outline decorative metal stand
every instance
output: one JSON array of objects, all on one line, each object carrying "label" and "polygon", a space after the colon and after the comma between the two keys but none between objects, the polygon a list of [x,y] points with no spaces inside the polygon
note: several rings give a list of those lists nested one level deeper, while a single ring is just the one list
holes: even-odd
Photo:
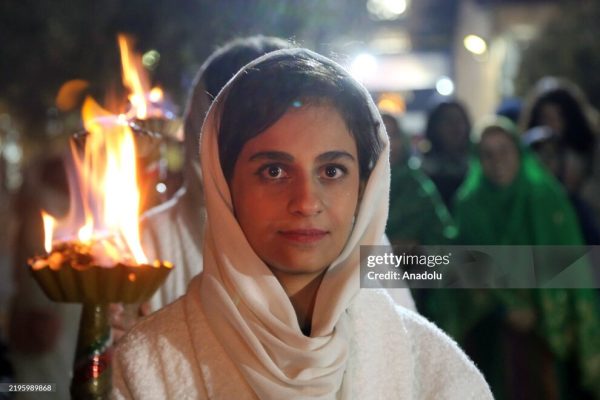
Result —
[{"label": "decorative metal stand", "polygon": [[71,395],[73,399],[106,399],[110,396],[112,371],[111,362],[112,355],[111,336],[108,314],[108,304],[96,304],[84,303],[81,316],[78,339],[73,369],[73,374],[71,386]]},{"label": "decorative metal stand", "polygon": [[111,360],[112,356],[111,327],[109,323],[108,309],[109,303],[140,303],[149,299],[162,283],[172,268],[170,263],[156,263],[152,265],[127,266],[121,264],[108,268],[89,265],[83,268],[79,264],[76,269],[67,263],[54,263],[61,253],[60,249],[47,256],[30,259],[31,270],[35,279],[50,299],[59,302],[75,302],[83,304],[71,385],[71,395],[73,399],[108,399],[111,391],[112,379]]}]

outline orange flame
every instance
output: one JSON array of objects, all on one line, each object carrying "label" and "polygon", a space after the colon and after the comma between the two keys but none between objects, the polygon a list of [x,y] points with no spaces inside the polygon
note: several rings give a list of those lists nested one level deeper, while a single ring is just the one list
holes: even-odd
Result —
[{"label": "orange flame", "polygon": [[54,228],[56,221],[51,215],[42,210],[41,212],[43,221],[44,233],[45,231],[44,247],[47,253],[50,253],[52,249],[53,233]]},{"label": "orange flame", "polygon": [[[82,110],[82,116],[87,133],[83,153],[73,140],[71,147],[74,165],[74,170],[69,178],[71,194],[71,211],[65,219],[57,220],[43,211],[46,251],[50,254],[54,242],[76,240],[88,246],[97,264],[109,266],[118,263],[135,264],[148,264],[147,258],[141,246],[138,227],[140,195],[136,179],[136,158],[133,134],[129,126],[129,119],[136,118],[141,120],[164,115],[162,108],[164,93],[158,86],[150,90],[149,80],[142,65],[142,57],[133,51],[133,41],[131,37],[122,34],[117,37],[121,55],[123,84],[129,91],[130,108],[126,114],[115,115],[102,108],[90,96],[85,99]],[[85,88],[82,82],[65,87],[62,99],[65,106],[71,106],[73,96],[81,94]]]},{"label": "orange flame", "polygon": [[123,34],[118,34],[118,40],[122,63],[122,70],[123,84],[130,92],[128,97],[131,105],[131,109],[128,113],[128,117],[134,117],[138,119],[145,119],[154,114],[160,114],[162,117],[162,109],[152,106],[162,102],[164,96],[161,87],[155,87],[150,90],[150,86],[148,78],[143,67],[141,55],[133,51],[133,41],[131,37]]},{"label": "orange flame", "polygon": [[143,70],[141,56],[133,52],[132,48],[133,39],[125,34],[118,34],[118,41],[122,63],[122,71],[123,83],[130,91],[129,99],[135,116],[140,119],[145,119],[147,115],[147,105],[145,97],[149,90],[148,89],[147,79],[143,79],[141,72]]},{"label": "orange flame", "polygon": [[[85,127],[87,132],[83,156],[74,144],[72,150],[78,177],[76,184],[80,189],[80,207],[84,217],[77,218],[73,202],[70,215],[66,219],[55,224],[53,218],[44,213],[45,237],[46,250],[50,252],[54,231],[68,232],[71,236],[76,232],[79,241],[91,246],[92,252],[100,265],[113,265],[119,262],[147,264],[147,259],[141,247],[138,226],[140,196],[136,179],[136,158],[133,134],[127,124],[123,124],[118,118],[100,107],[92,98],[86,97],[82,112]],[[78,229],[75,224],[84,222]]]}]

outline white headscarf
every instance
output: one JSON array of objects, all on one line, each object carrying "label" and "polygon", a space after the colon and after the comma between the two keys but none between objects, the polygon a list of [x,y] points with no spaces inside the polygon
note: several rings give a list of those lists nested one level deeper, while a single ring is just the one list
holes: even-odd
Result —
[{"label": "white headscarf", "polygon": [[[245,73],[242,69],[219,95],[210,110],[204,123],[201,138],[201,164],[205,190],[208,222],[204,245],[204,272],[199,282],[201,302],[212,329],[249,384],[260,398],[329,399],[350,397],[344,375],[349,357],[352,334],[346,311],[359,290],[359,245],[378,245],[384,232],[387,217],[390,175],[388,139],[376,107],[367,91],[359,83],[355,83],[379,126],[378,134],[384,148],[374,166],[365,187],[352,232],[342,252],[328,269],[318,290],[312,320],[310,338],[302,333],[293,307],[282,286],[267,266],[252,249],[234,215],[231,195],[219,161],[218,132],[220,107],[214,105],[222,100],[234,81]],[[348,72],[331,60],[305,49],[275,51],[249,64],[246,69],[273,57],[301,54],[333,67],[342,75],[348,76]]]}]

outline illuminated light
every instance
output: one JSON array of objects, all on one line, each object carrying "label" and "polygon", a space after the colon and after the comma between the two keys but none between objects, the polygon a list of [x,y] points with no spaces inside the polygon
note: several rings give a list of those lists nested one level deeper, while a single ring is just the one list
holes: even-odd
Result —
[{"label": "illuminated light", "polygon": [[465,36],[463,41],[464,47],[470,52],[476,55],[480,55],[484,54],[487,50],[487,44],[485,40],[478,36],[473,34]]},{"label": "illuminated light", "polygon": [[379,98],[377,104],[378,108],[381,112],[385,112],[397,115],[402,114],[406,111],[406,105],[405,101],[402,96],[392,93],[383,93]]},{"label": "illuminated light", "polygon": [[422,163],[419,157],[413,156],[411,156],[408,160],[407,165],[408,163],[409,168],[413,169],[414,170],[419,169]]},{"label": "illuminated light", "polygon": [[134,273],[129,273],[128,276],[128,280],[132,282],[135,282],[137,278],[136,279],[136,274]]},{"label": "illuminated light", "polygon": [[3,154],[6,160],[10,163],[14,164],[18,164],[22,160],[23,156],[23,152],[21,148],[17,143],[13,142],[9,142],[4,146]]},{"label": "illuminated light", "polygon": [[379,19],[384,20],[392,20],[396,19],[402,15],[407,11],[408,6],[408,2],[405,0],[367,0],[367,9],[370,14]]},{"label": "illuminated light", "polygon": [[142,55],[142,65],[148,69],[152,70],[155,69],[158,64],[160,60],[160,54],[158,51],[154,50],[150,50]]},{"label": "illuminated light", "polygon": [[51,234],[45,235],[44,242],[44,246],[47,253],[51,253],[52,249],[53,232],[56,221],[51,215],[42,210],[41,212],[42,216],[44,232],[48,232]]},{"label": "illuminated light", "polygon": [[357,80],[361,81],[368,77],[373,75],[377,69],[377,61],[375,57],[370,54],[364,53],[358,55],[350,65],[350,72]]},{"label": "illuminated light", "polygon": [[162,193],[161,194],[166,192],[167,188],[166,184],[162,183],[164,182],[158,182],[155,188],[158,193]]},{"label": "illuminated light", "polygon": [[62,111],[68,111],[74,109],[80,102],[82,100],[84,91],[89,87],[89,82],[79,79],[75,79],[65,82],[60,88],[55,101],[57,108]]},{"label": "illuminated light", "polygon": [[162,101],[164,96],[163,91],[160,87],[156,87],[152,88],[148,96],[150,101],[154,103],[158,103]]},{"label": "illuminated light", "polygon": [[454,84],[452,80],[450,78],[446,77],[441,77],[436,83],[436,89],[438,93],[444,96],[450,96],[453,92],[454,94]]},{"label": "illuminated light", "polygon": [[429,140],[425,139],[418,142],[417,147],[419,151],[423,154],[428,153],[431,149],[431,143]]},{"label": "illuminated light", "polygon": [[410,51],[412,47],[411,38],[406,32],[388,32],[379,34],[369,42],[369,48],[376,50],[376,54],[390,54],[394,55],[400,53],[404,53]]}]

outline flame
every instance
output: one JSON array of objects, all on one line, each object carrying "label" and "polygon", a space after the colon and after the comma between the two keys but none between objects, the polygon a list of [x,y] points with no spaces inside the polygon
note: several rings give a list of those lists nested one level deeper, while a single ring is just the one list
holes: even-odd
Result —
[{"label": "flame", "polygon": [[149,91],[147,80],[143,74],[142,59],[140,55],[133,52],[133,41],[131,37],[123,34],[118,34],[118,41],[122,63],[122,73],[123,83],[130,91],[129,100],[131,104],[134,115],[140,119],[146,119],[148,110],[146,99],[146,95]]},{"label": "flame", "polygon": [[52,249],[53,231],[56,223],[56,219],[49,214],[42,210],[41,213],[43,222],[44,232],[45,232],[44,247],[47,253],[50,253]]},{"label": "flame", "polygon": [[[54,242],[77,240],[88,247],[97,264],[109,266],[117,263],[136,264],[147,264],[148,260],[141,246],[138,226],[140,197],[137,181],[135,142],[128,122],[133,118],[141,120],[165,114],[162,109],[164,94],[161,88],[156,87],[151,90],[147,75],[143,67],[141,55],[133,51],[133,39],[120,33],[118,40],[122,63],[122,80],[129,93],[130,108],[126,113],[115,115],[104,109],[90,97],[85,98],[82,109],[82,117],[87,134],[83,150],[72,140],[71,147],[73,167],[69,174],[70,200],[71,208],[68,216],[60,221],[43,212],[46,252],[51,253]],[[66,107],[72,105],[75,94],[79,96],[86,87],[83,82],[67,84],[60,98]]]},{"label": "flame", "polygon": [[[123,124],[121,119],[100,107],[91,97],[87,97],[83,103],[82,115],[87,133],[83,153],[73,142],[72,152],[76,177],[70,176],[71,200],[71,211],[68,217],[55,225],[53,218],[44,213],[45,238],[46,250],[51,252],[53,233],[62,232],[64,236],[72,236],[76,231],[79,242],[89,245],[92,253],[99,265],[113,265],[119,262],[144,264],[148,262],[140,243],[138,224],[140,196],[136,179],[136,157],[133,133],[127,124]],[[79,188],[78,194],[72,192]]]},{"label": "flame", "polygon": [[83,176],[88,178],[85,183],[91,188],[99,188],[103,198],[102,205],[104,228],[112,232],[119,232],[124,239],[128,248],[138,263],[146,263],[147,259],[141,247],[138,226],[140,195],[137,187],[136,174],[136,157],[133,133],[128,126],[116,123],[104,124],[98,122],[98,116],[106,116],[106,112],[92,99],[88,97],[84,104],[82,113],[85,127],[89,134],[86,141]]},{"label": "flame", "polygon": [[91,216],[87,215],[85,225],[81,227],[78,231],[78,235],[77,235],[80,242],[87,244],[91,243],[91,242],[93,238],[93,230],[94,226],[93,224],[93,220]]},{"label": "flame", "polygon": [[118,34],[118,42],[121,56],[122,78],[124,86],[128,89],[130,93],[128,97],[131,107],[125,116],[128,118],[136,118],[142,120],[152,117],[165,117],[165,111],[163,110],[164,92],[159,86],[151,88],[147,74],[143,66],[142,57],[140,54],[133,51],[133,40],[130,36],[123,34]]},{"label": "flame", "polygon": [[159,87],[155,87],[150,90],[147,76],[143,67],[142,58],[140,54],[133,52],[133,42],[132,38],[123,34],[119,34],[118,40],[122,63],[122,70],[123,84],[130,92],[128,97],[131,107],[128,113],[128,117],[133,117],[139,119],[145,119],[156,114],[162,117],[163,113],[160,107],[164,99],[164,95],[163,90]]}]

